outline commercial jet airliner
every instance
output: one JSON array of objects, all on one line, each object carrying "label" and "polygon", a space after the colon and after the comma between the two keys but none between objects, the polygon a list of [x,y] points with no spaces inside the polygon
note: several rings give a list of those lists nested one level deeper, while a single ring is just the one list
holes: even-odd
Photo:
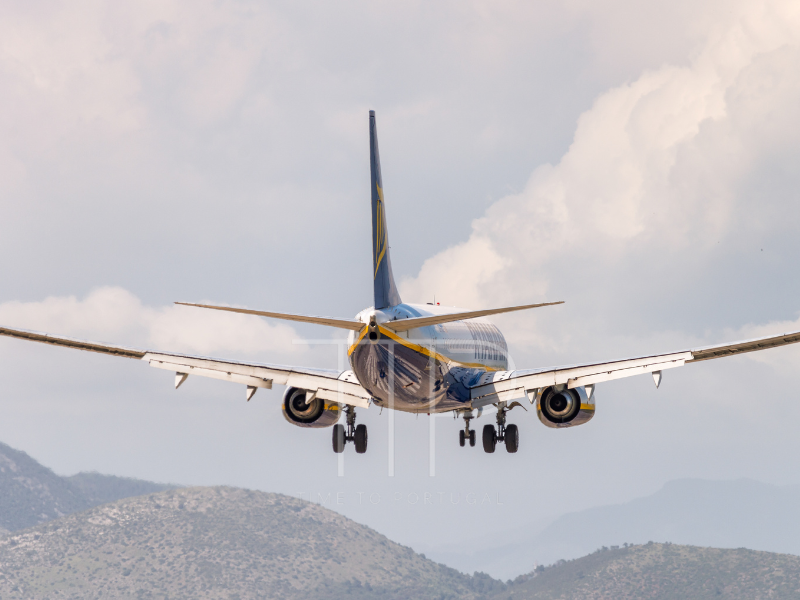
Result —
[{"label": "commercial jet airliner", "polygon": [[153,367],[174,372],[176,389],[190,376],[215,378],[246,386],[247,401],[260,388],[272,389],[273,384],[285,385],[282,410],[287,422],[303,428],[332,428],[333,452],[342,453],[347,442],[353,442],[357,453],[367,452],[367,426],[356,423],[356,408],[368,408],[370,404],[389,409],[415,413],[454,412],[464,418],[464,428],[459,431],[459,445],[476,445],[476,435],[469,422],[488,405],[496,406],[496,423],[483,426],[482,443],[485,452],[492,453],[501,442],[510,454],[519,450],[518,426],[506,423],[507,412],[527,401],[534,406],[540,422],[550,428],[564,428],[587,423],[595,414],[595,385],[606,381],[649,373],[659,387],[663,371],[696,362],[800,342],[800,332],[662,354],[653,354],[608,362],[508,371],[508,348],[502,333],[484,317],[496,314],[561,304],[552,302],[483,310],[464,310],[429,304],[403,304],[392,273],[375,116],[372,110],[369,114],[374,303],[351,319],[296,315],[223,306],[178,303],[183,305],[321,325],[349,331],[348,353],[351,370],[339,371],[234,361],[83,341],[42,333],[0,327],[0,335],[146,361]]}]

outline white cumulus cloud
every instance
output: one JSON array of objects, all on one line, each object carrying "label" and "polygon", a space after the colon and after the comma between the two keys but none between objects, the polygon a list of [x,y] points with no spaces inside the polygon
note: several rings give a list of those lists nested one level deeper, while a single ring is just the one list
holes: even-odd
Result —
[{"label": "white cumulus cloud", "polygon": [[94,290],[81,300],[73,296],[61,297],[50,297],[38,302],[23,302],[13,301],[0,304],[0,323],[10,327],[16,327],[96,341],[124,344],[145,349],[181,351],[205,355],[254,355],[279,352],[295,359],[308,349],[293,328],[283,323],[270,323],[259,317],[180,306],[166,306],[154,307],[145,305],[134,295],[121,287],[103,287]]},{"label": "white cumulus cloud", "polygon": [[[403,297],[421,299],[434,293],[451,305],[485,307],[565,298],[584,310],[583,324],[588,331],[603,331],[603,309],[631,310],[630,288],[641,295],[640,304],[659,287],[658,278],[689,271],[716,260],[714,252],[720,240],[733,247],[758,227],[779,229],[793,201],[785,195],[759,199],[744,193],[747,179],[760,174],[771,155],[800,145],[797,108],[800,103],[800,7],[796,3],[777,0],[771,2],[731,4],[732,17],[709,24],[704,33],[705,42],[687,64],[669,64],[642,72],[637,78],[603,93],[579,119],[570,148],[557,163],[537,167],[522,190],[497,200],[473,225],[469,239],[425,261],[417,276],[402,282]],[[522,344],[543,345],[542,337],[558,337],[565,348],[585,343],[553,330],[550,318],[539,313],[505,318],[504,322],[514,324],[508,337]],[[664,334],[639,330],[638,337]],[[676,294],[675,303],[688,301]]]}]

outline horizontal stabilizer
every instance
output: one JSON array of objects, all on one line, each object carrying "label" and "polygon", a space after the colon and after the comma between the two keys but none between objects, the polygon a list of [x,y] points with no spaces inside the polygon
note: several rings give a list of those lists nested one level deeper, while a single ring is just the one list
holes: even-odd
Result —
[{"label": "horizontal stabilizer", "polygon": [[242,308],[229,307],[179,302],[175,302],[175,304],[189,306],[254,315],[279,319],[293,321],[324,325],[338,328],[359,331],[364,328],[365,324],[359,321],[327,317],[298,315],[281,313],[260,311]]},{"label": "horizontal stabilizer", "polygon": [[535,304],[501,308],[480,310],[439,315],[424,317],[416,317],[381,323],[381,326],[396,332],[407,331],[411,329],[445,323],[480,317],[522,310],[554,305],[563,304],[564,300],[555,302]]}]

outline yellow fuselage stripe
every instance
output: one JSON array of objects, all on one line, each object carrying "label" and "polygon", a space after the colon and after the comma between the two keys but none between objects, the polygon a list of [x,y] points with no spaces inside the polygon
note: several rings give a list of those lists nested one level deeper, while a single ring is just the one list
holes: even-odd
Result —
[{"label": "yellow fuselage stripe", "polygon": [[379,200],[377,204],[375,229],[376,235],[376,251],[378,254],[375,259],[375,269],[374,278],[377,277],[377,273],[386,251],[386,232],[384,226],[383,203],[383,194],[380,186],[376,184]]},{"label": "yellow fuselage stripe", "polygon": [[[499,368],[491,367],[478,363],[464,363],[433,351],[423,346],[415,344],[401,338],[389,330],[382,327],[378,326],[380,333],[403,346],[407,348],[444,363],[454,363],[460,366],[467,367],[484,369],[488,371],[499,371]],[[352,353],[359,344],[367,332],[367,326],[361,332],[353,345],[348,350],[348,357]]]},{"label": "yellow fuselage stripe", "polygon": [[348,356],[350,356],[355,349],[359,344],[365,335],[366,333],[368,328],[365,326],[361,331],[354,343],[348,350]]}]

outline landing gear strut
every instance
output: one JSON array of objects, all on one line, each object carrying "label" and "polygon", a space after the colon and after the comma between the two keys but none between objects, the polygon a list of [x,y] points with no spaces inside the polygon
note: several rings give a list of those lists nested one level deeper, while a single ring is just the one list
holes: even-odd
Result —
[{"label": "landing gear strut", "polygon": [[476,432],[469,428],[470,421],[473,417],[472,410],[463,412],[462,416],[463,416],[465,423],[464,429],[459,431],[459,443],[461,447],[465,446],[467,439],[471,447],[474,447],[476,443]]},{"label": "landing gear strut", "polygon": [[506,406],[506,402],[501,402],[497,404],[497,422],[496,426],[488,424],[484,426],[482,438],[485,452],[490,453],[494,452],[498,442],[505,443],[507,452],[510,453],[516,453],[518,449],[519,437],[518,427],[513,424],[506,425],[506,412],[512,409],[516,406],[523,406],[517,402],[512,403],[510,406]]},{"label": "landing gear strut", "polygon": [[335,453],[342,453],[347,441],[354,442],[356,452],[362,454],[366,452],[368,440],[367,429],[366,425],[362,424],[357,426],[355,424],[356,416],[354,407],[348,405],[345,407],[346,421],[346,427],[341,424],[334,425],[332,445]]}]

